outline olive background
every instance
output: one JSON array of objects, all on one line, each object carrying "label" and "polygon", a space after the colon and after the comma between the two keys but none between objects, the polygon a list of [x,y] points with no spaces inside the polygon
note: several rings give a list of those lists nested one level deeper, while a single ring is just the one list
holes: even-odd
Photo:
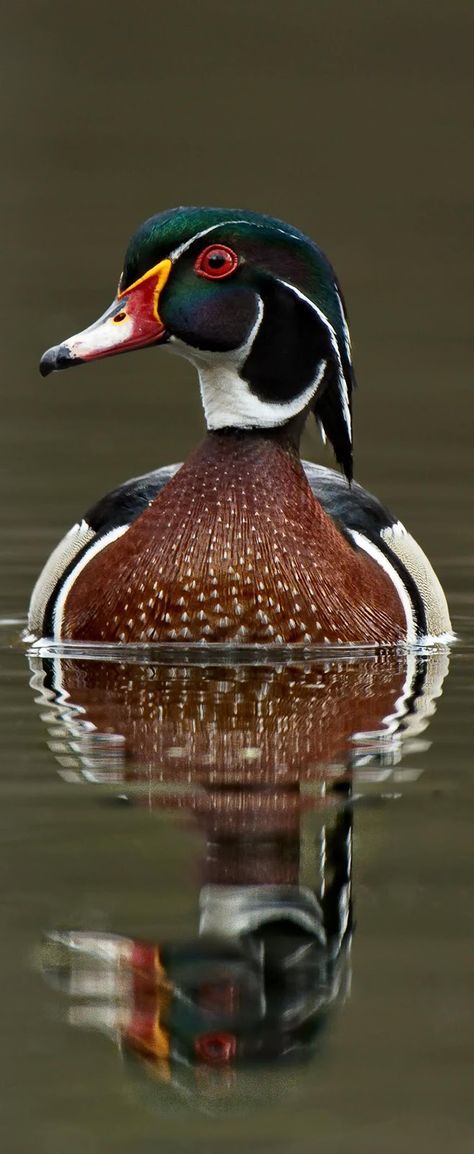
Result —
[{"label": "olive background", "polygon": [[[252,0],[175,0],[171,3],[16,0],[2,11],[0,43],[1,231],[0,616],[2,620],[0,699],[1,1018],[0,1067],[2,1148],[10,1154],[150,1154],[202,1150],[232,1154],[308,1154],[320,1145],[326,1154],[472,1151],[472,769],[471,730],[473,666],[472,379],[472,47],[474,16],[470,0]],[[337,1014],[319,1057],[277,1089],[269,1076],[237,1118],[206,1119],[180,1108],[168,1115],[123,1069],[110,1040],[66,1026],[66,1006],[40,977],[36,952],[43,930],[59,925],[155,931],[158,939],[188,934],[196,922],[200,835],[188,821],[101,806],[92,787],[69,787],[60,779],[34,704],[19,635],[33,581],[54,542],[97,498],[122,480],[186,456],[204,430],[197,380],[191,365],[154,348],[41,379],[37,367],[42,351],[94,321],[114,297],[128,236],[146,216],[179,203],[251,208],[283,217],[315,238],[335,265],[348,306],[359,387],[355,399],[355,477],[388,504],[420,539],[445,584],[458,634],[447,686],[425,743],[405,764],[423,772],[394,803],[360,810],[354,850],[357,924],[352,998]],[[308,427],[303,450],[315,460],[333,463],[314,427]]]},{"label": "olive background", "polygon": [[[329,255],[341,280],[349,311],[359,389],[355,401],[355,477],[397,508],[443,571],[447,541],[439,533],[440,519],[463,523],[470,497],[472,399],[470,345],[472,149],[470,143],[472,6],[459,0],[437,5],[401,0],[342,2],[176,2],[170,5],[83,2],[79,7],[20,0],[5,13],[1,42],[3,173],[0,194],[3,248],[2,303],[2,469],[5,473],[3,518],[23,534],[37,525],[48,538],[46,546],[98,496],[123,479],[186,455],[204,428],[196,377],[189,364],[150,349],[41,381],[36,365],[43,350],[93,321],[113,298],[128,237],[145,216],[180,203],[247,207],[281,216],[309,233]],[[332,463],[312,427],[304,448],[309,455]],[[433,501],[433,479],[444,479]]]}]

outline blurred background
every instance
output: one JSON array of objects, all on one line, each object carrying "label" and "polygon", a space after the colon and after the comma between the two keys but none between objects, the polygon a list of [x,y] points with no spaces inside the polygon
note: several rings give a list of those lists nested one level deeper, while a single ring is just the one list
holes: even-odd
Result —
[{"label": "blurred background", "polygon": [[[171,3],[16,0],[2,11],[0,46],[2,169],[0,211],[3,256],[0,283],[1,401],[0,608],[5,642],[0,667],[0,836],[6,879],[1,891],[2,1113],[7,1154],[152,1154],[182,1154],[190,1145],[228,1154],[310,1154],[318,1136],[328,1154],[472,1151],[472,746],[469,723],[472,713],[472,431],[472,55],[474,12],[471,0],[238,0],[175,0]],[[43,931],[57,926],[174,939],[194,931],[203,837],[188,819],[106,804],[98,785],[80,785],[57,773],[54,738],[47,746],[18,637],[34,578],[56,540],[99,496],[126,478],[183,458],[203,433],[197,377],[184,361],[150,350],[41,380],[37,366],[43,350],[94,321],[114,297],[128,236],[145,217],[180,203],[250,208],[280,216],[307,232],[323,247],[337,270],[348,305],[359,387],[355,400],[355,475],[406,522],[430,555],[446,587],[460,641],[454,648],[447,688],[429,731],[397,776],[374,785],[372,801],[357,808],[354,847],[356,902],[353,993],[317,1061],[293,1078],[294,1104],[288,1109],[289,1083],[255,1083],[264,1104],[253,1118],[181,1120],[180,1109],[170,1118],[124,1074],[111,1043],[85,1031],[68,1031],[65,1005],[42,982],[34,956]],[[305,436],[305,455],[333,464],[312,425]],[[305,852],[313,870],[316,844],[311,834]]]},{"label": "blurred background", "polygon": [[[252,1],[174,0],[174,4],[82,2],[79,8],[54,1],[18,0],[3,19],[1,44],[3,173],[0,196],[3,243],[1,463],[4,495],[0,516],[8,555],[15,558],[15,590],[11,590],[11,571],[4,572],[0,594],[14,612],[23,612],[32,577],[60,532],[100,495],[123,479],[186,455],[204,427],[195,371],[183,361],[148,351],[94,365],[76,374],[41,380],[36,367],[42,350],[94,320],[113,297],[128,236],[145,217],[180,202],[250,208],[281,216],[307,232],[326,250],[337,271],[348,303],[359,388],[355,401],[355,478],[373,489],[407,521],[445,577],[452,558],[464,545],[470,501],[472,394],[469,377],[470,204],[472,192],[471,86],[473,10],[468,0],[435,5],[423,0],[339,0]],[[305,441],[305,454],[332,464],[312,426]],[[441,517],[448,522],[444,536],[438,531]]]}]

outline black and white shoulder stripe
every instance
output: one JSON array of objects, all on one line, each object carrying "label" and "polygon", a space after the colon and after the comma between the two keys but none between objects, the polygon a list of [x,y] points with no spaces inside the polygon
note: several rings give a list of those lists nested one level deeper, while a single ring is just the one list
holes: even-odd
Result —
[{"label": "black and white shoulder stripe", "polygon": [[28,629],[37,637],[46,636],[59,638],[61,619],[66,598],[74,581],[85,566],[94,556],[114,540],[124,534],[130,525],[153,500],[180,468],[180,464],[174,464],[129,480],[103,497],[87,512],[82,520],[74,525],[56,547],[46,563],[34,587],[30,602],[28,618]]},{"label": "black and white shoulder stripe", "polygon": [[429,561],[418,544],[399,521],[372,495],[355,482],[350,486],[342,475],[333,470],[304,461],[303,465],[313,492],[325,510],[336,522],[355,547],[364,550],[387,574],[393,582],[404,608],[407,624],[407,639],[409,643],[422,639],[452,640],[453,636],[447,603],[442,587]]}]

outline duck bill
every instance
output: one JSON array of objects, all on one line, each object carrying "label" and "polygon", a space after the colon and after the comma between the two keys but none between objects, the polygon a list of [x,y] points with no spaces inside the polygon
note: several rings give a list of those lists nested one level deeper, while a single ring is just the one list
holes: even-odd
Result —
[{"label": "duck bill", "polygon": [[164,342],[168,335],[158,310],[160,295],[168,279],[173,264],[167,259],[162,261],[129,287],[118,293],[116,299],[101,317],[86,329],[45,352],[40,361],[40,374],[46,376],[52,372],[101,358]]}]

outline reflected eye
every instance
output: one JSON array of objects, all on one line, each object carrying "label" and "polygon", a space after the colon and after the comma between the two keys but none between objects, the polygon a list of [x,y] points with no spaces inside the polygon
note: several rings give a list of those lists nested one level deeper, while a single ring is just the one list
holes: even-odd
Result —
[{"label": "reflected eye", "polygon": [[222,245],[212,245],[204,249],[198,257],[194,267],[197,274],[208,279],[217,279],[226,277],[233,273],[238,265],[238,258],[236,253],[229,247]]}]

